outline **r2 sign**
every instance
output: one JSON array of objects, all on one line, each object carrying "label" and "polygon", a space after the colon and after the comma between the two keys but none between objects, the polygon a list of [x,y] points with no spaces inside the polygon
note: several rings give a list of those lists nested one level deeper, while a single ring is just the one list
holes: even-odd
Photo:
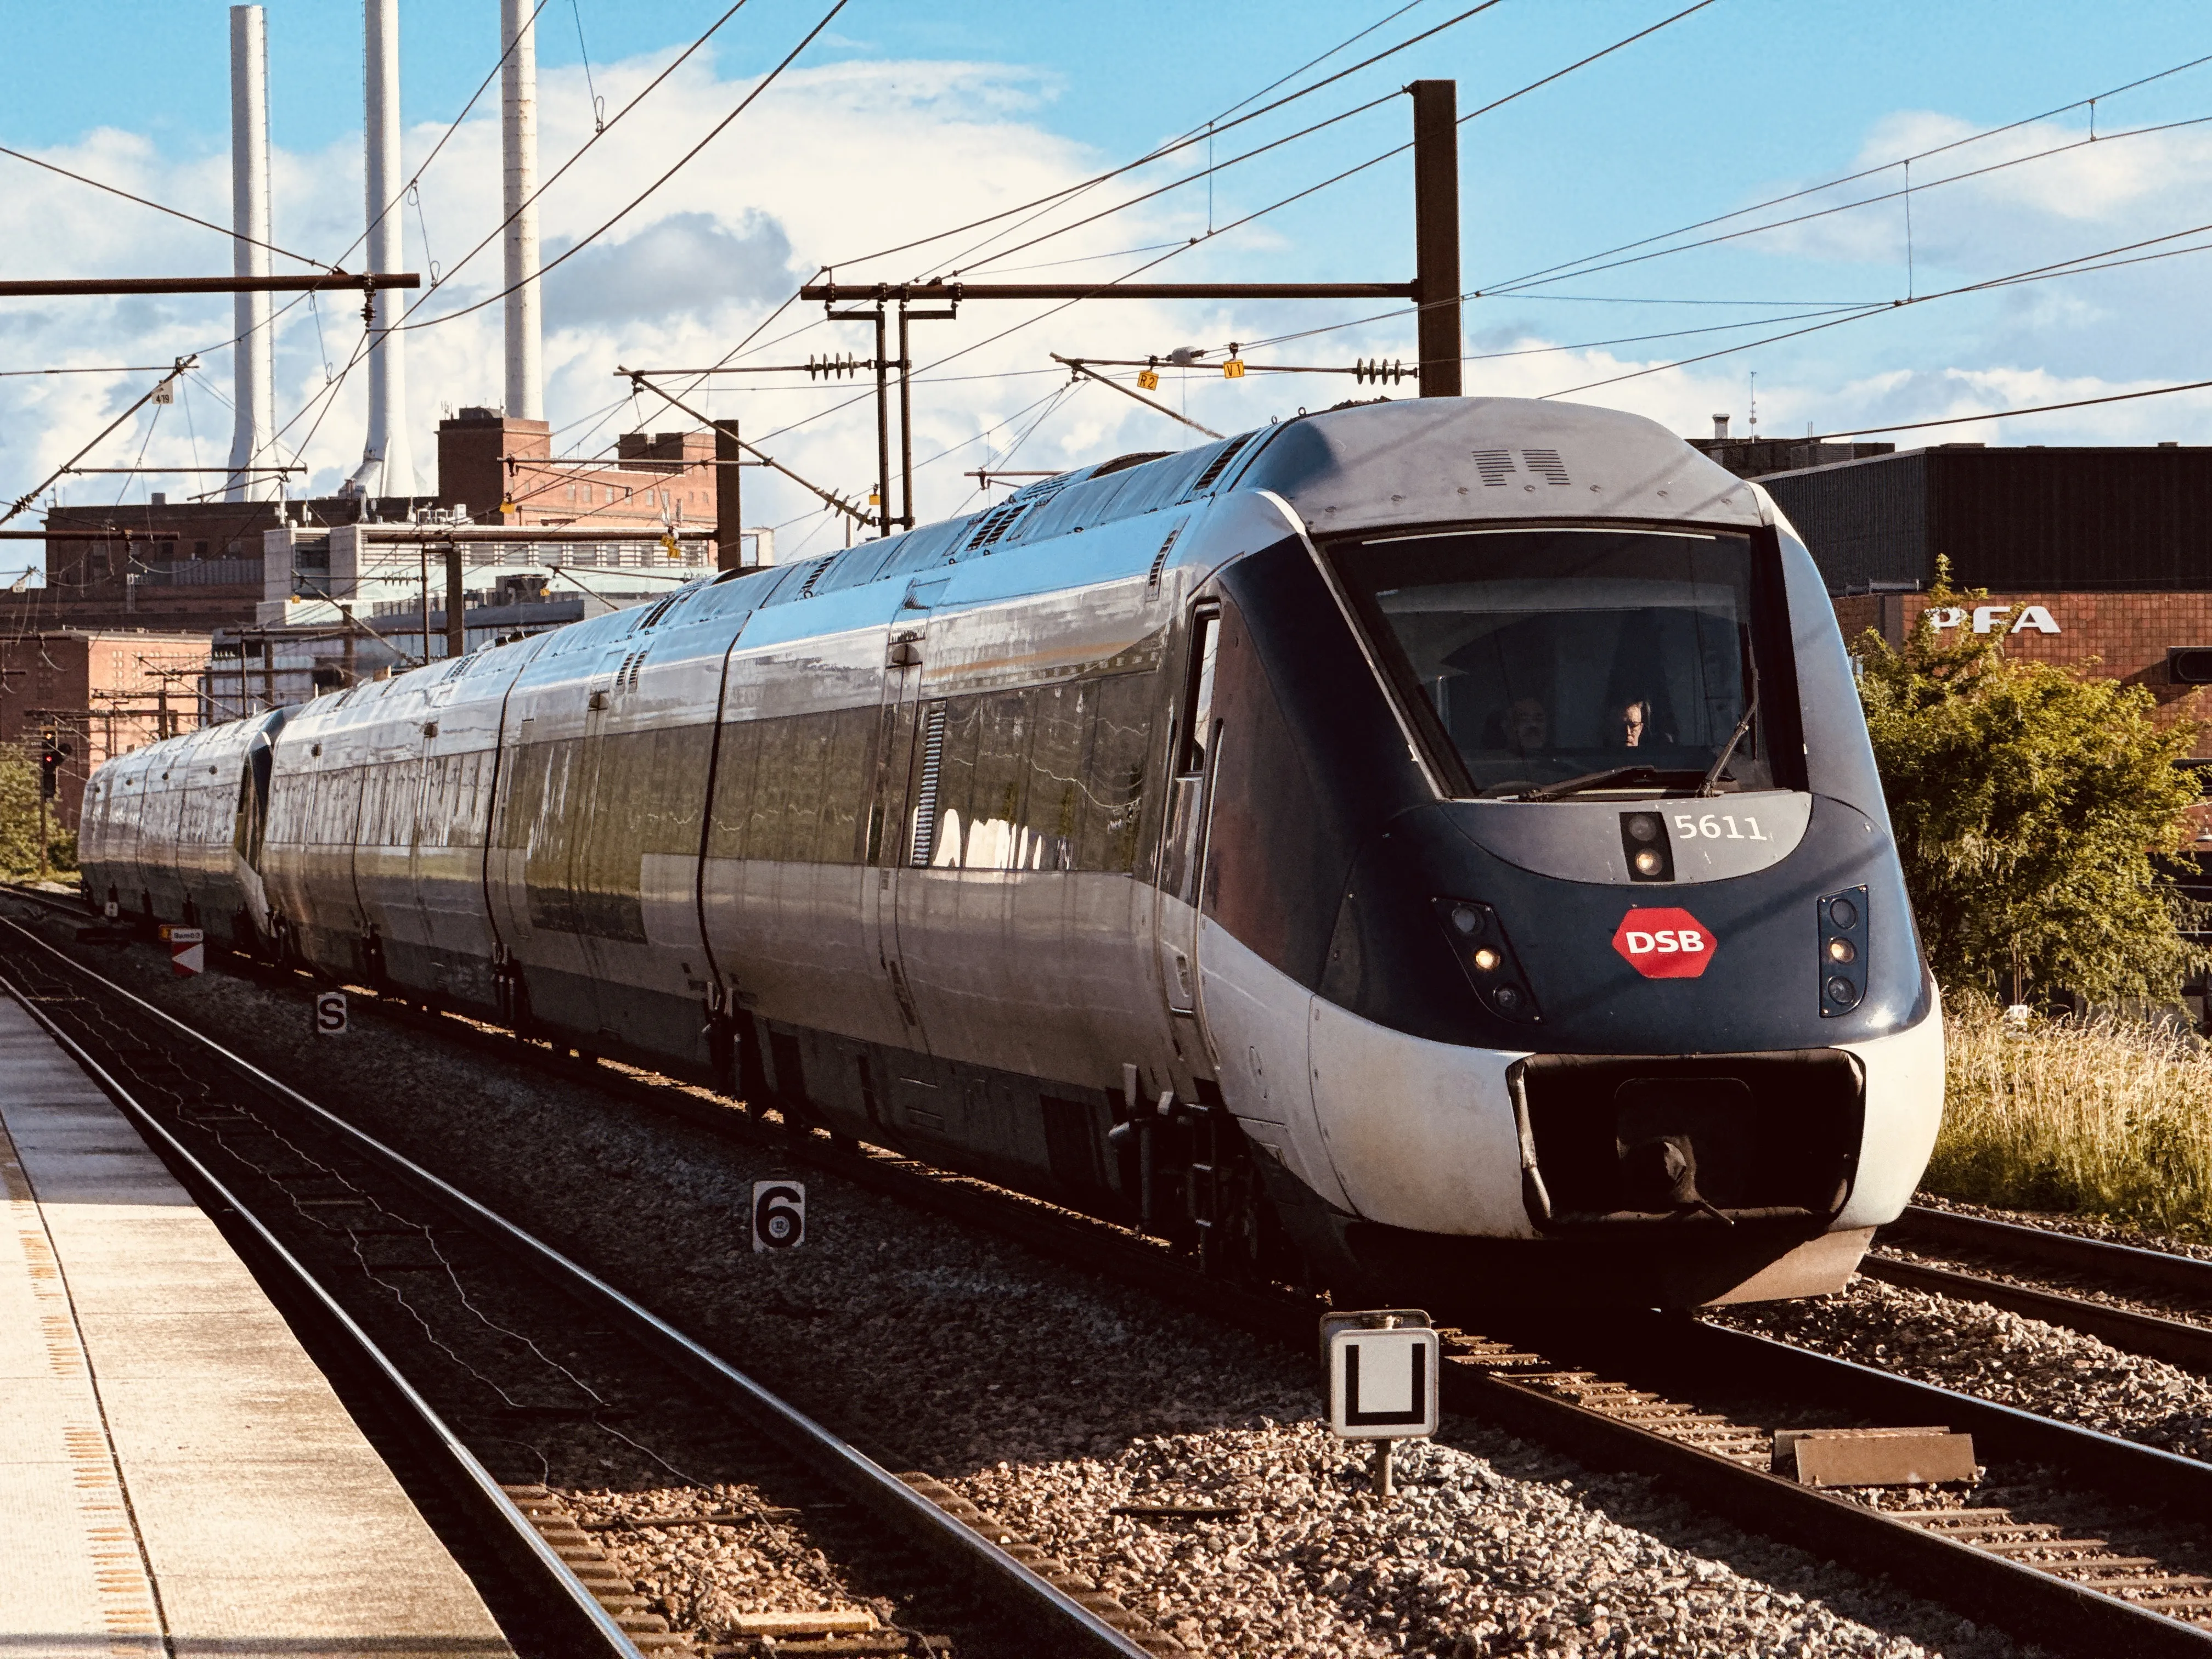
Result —
[{"label": "r2 sign", "polygon": [[802,1182],[781,1180],[755,1182],[752,1190],[751,1228],[754,1253],[786,1250],[799,1247],[804,1241],[805,1228],[805,1188]]}]

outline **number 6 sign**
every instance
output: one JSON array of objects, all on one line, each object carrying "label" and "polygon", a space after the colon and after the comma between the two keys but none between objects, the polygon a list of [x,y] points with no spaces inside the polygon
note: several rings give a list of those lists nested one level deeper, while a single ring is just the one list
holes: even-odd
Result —
[{"label": "number 6 sign", "polygon": [[803,1243],[805,1228],[805,1190],[803,1183],[790,1181],[773,1180],[754,1182],[751,1212],[752,1246],[756,1253],[793,1249]]}]

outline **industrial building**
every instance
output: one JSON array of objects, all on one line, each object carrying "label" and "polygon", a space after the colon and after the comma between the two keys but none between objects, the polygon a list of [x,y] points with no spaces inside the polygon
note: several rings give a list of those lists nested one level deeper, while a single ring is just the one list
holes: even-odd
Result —
[{"label": "industrial building", "polygon": [[[1895,643],[1930,609],[1937,627],[2002,635],[2014,655],[2076,667],[2148,688],[2162,706],[2175,705],[2212,680],[2212,447],[2006,447],[1946,444],[1760,476],[1759,480],[1798,529],[1825,577],[1848,639],[1871,627]],[[1922,598],[1935,581],[1938,556],[1947,561],[1953,587],[1987,592],[1972,603],[1936,607]],[[2212,732],[2197,751],[2212,759]]]},{"label": "industrial building", "polygon": [[57,814],[64,828],[76,829],[86,778],[101,762],[161,738],[193,729],[201,723],[201,683],[210,645],[207,634],[52,630],[0,636],[0,742],[31,754],[45,730],[53,730],[68,750],[58,781]]}]

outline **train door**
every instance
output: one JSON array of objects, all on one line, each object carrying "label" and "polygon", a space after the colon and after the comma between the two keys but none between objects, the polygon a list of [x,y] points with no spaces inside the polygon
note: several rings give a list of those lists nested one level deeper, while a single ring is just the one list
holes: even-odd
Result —
[{"label": "train door", "polygon": [[872,875],[864,888],[863,909],[881,968],[894,997],[911,1047],[927,1053],[930,1045],[904,970],[899,944],[900,886],[905,872],[928,867],[933,854],[945,712],[944,705],[922,696],[923,670],[932,610],[951,578],[937,577],[912,582],[890,629],[866,847]]},{"label": "train door", "polygon": [[[1156,928],[1161,981],[1170,1014],[1202,1028],[1203,1011],[1198,960],[1201,891],[1212,805],[1212,793],[1219,732],[1212,711],[1221,617],[1218,606],[1203,603],[1192,613],[1182,700],[1174,730],[1175,755],[1171,769],[1156,906]],[[1202,1041],[1194,1052],[1206,1052]]]}]

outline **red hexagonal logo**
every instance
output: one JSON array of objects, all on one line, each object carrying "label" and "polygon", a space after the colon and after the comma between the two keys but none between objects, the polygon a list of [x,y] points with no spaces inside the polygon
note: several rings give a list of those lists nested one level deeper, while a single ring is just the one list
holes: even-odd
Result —
[{"label": "red hexagonal logo", "polygon": [[1703,975],[1717,945],[1712,933],[1684,908],[1632,908],[1624,917],[1613,938],[1613,947],[1639,973],[1649,978],[1693,978]]}]

